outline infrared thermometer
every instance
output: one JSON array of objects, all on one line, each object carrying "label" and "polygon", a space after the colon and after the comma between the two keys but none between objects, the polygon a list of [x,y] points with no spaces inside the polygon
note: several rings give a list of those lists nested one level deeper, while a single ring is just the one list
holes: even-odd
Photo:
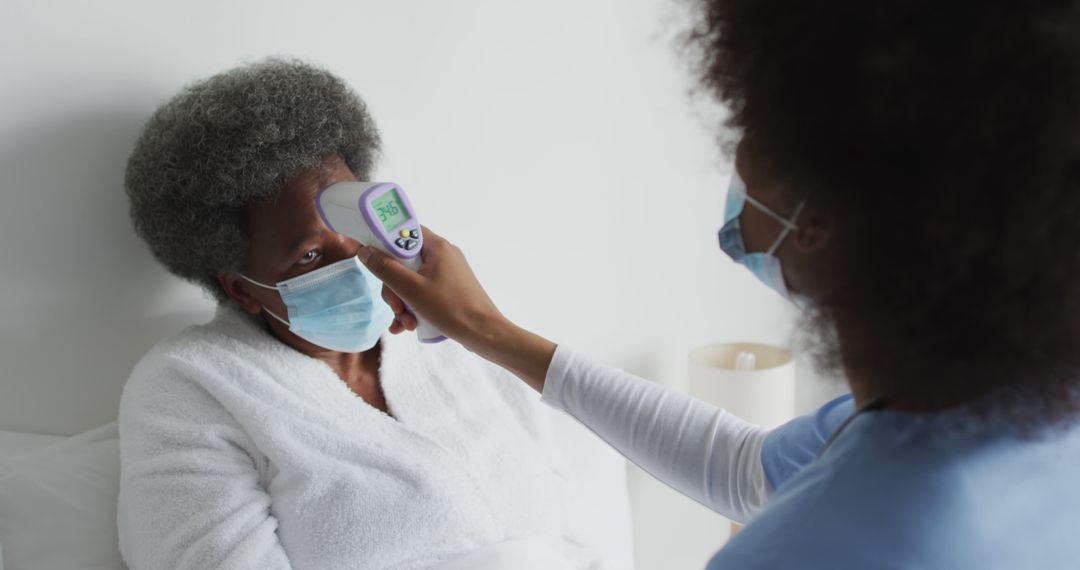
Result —
[{"label": "infrared thermometer", "polygon": [[[420,253],[423,243],[423,237],[418,219],[410,201],[399,185],[385,182],[356,182],[348,181],[333,184],[319,191],[316,197],[317,210],[324,223],[333,231],[350,237],[367,246],[375,248],[397,259],[411,270],[418,271],[422,263]],[[421,343],[436,343],[445,340],[445,336],[407,307],[417,320],[417,333]]]}]

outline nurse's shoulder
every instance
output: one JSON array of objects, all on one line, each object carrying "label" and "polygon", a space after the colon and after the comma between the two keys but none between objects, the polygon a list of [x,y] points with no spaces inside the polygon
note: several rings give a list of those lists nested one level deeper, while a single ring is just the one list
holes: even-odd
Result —
[{"label": "nurse's shoulder", "polygon": [[1080,473],[1080,425],[1068,430],[1053,430],[1035,439],[1001,428],[983,427],[948,412],[937,414],[910,414],[878,411],[861,414],[843,431],[823,457],[782,484],[766,509],[711,560],[709,569],[803,568],[812,569],[879,568],[959,569],[1080,568],[1080,544],[1067,532],[1080,526],[1080,510],[1060,506],[1080,504],[1080,492],[1072,483]]}]

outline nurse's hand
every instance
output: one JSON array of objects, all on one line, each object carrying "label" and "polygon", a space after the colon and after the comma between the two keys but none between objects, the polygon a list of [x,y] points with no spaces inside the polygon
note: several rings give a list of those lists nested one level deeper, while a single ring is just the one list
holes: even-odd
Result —
[{"label": "nurse's hand", "polygon": [[361,260],[374,275],[384,282],[383,297],[395,312],[398,332],[403,329],[414,330],[417,322],[405,310],[405,302],[447,336],[465,344],[494,326],[504,324],[505,319],[477,280],[460,249],[424,226],[423,230],[422,265],[418,273],[410,270],[393,258],[371,248],[362,247],[358,254]]},{"label": "nurse's hand", "polygon": [[543,380],[555,348],[553,343],[517,326],[502,315],[478,281],[461,250],[429,229],[423,227],[422,265],[418,272],[410,270],[394,258],[368,247],[362,247],[357,255],[370,271],[384,283],[383,297],[397,315],[390,331],[396,333],[416,329],[416,320],[405,311],[405,303],[449,338],[456,340],[471,351],[516,373],[536,389],[542,391]]}]

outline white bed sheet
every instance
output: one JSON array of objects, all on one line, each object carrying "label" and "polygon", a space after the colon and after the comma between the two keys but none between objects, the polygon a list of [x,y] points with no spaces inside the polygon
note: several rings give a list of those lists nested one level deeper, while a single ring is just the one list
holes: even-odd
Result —
[{"label": "white bed sheet", "polygon": [[70,437],[63,437],[6,431],[0,432],[0,552],[3,570],[28,570],[60,568],[93,568],[103,570],[125,570],[117,545],[116,518],[116,501],[119,479],[119,447],[116,422]]},{"label": "white bed sheet", "polygon": [[30,433],[0,430],[0,457],[12,458],[21,456],[26,453],[35,451],[66,439],[64,436],[47,435]]}]

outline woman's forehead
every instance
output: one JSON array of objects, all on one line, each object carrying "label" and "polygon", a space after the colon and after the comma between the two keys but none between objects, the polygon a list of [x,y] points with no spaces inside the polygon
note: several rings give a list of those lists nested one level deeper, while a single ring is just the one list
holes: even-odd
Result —
[{"label": "woman's forehead", "polygon": [[324,226],[315,204],[315,199],[318,192],[327,185],[344,180],[355,180],[355,177],[341,159],[325,158],[321,167],[306,171],[292,178],[269,200],[253,204],[248,211],[249,229],[253,238],[279,244],[278,242],[289,242],[301,235],[309,234]]}]

